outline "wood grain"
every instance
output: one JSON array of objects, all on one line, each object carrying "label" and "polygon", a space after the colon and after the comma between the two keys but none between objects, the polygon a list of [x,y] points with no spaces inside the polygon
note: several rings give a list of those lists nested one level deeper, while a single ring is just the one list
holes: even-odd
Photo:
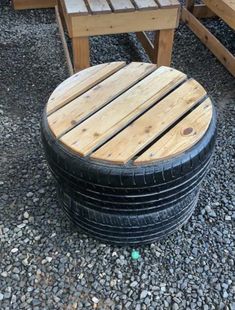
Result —
[{"label": "wood grain", "polygon": [[48,123],[51,130],[54,134],[57,137],[74,127],[80,122],[93,113],[117,97],[123,92],[130,88],[134,84],[155,70],[156,70],[156,66],[152,64],[138,63],[133,62],[117,72],[83,94],[55,112],[48,117]]},{"label": "wood grain", "polygon": [[100,82],[120,69],[125,66],[125,62],[115,62],[113,63],[103,64],[92,67],[82,71],[72,76],[57,87],[50,97],[48,101],[46,110],[48,114],[52,113],[83,93]]},{"label": "wood grain", "polygon": [[157,9],[158,7],[158,6],[154,0],[134,0],[134,2],[137,8],[141,10],[142,9]]},{"label": "wood grain", "polygon": [[130,0],[110,0],[110,2],[113,8],[114,12],[119,12],[134,11],[135,9],[135,8]]},{"label": "wood grain", "polygon": [[207,130],[211,121],[212,117],[212,104],[210,99],[208,98],[194,110],[175,126],[134,161],[135,164],[141,164],[153,161],[161,160],[165,160],[169,158],[173,158],[189,149],[199,141],[203,136]]},{"label": "wood grain", "polygon": [[165,67],[161,67],[148,76],[102,109],[60,138],[60,141],[64,143],[69,148],[83,156],[88,154],[108,139],[118,131],[120,130],[148,108],[186,78],[185,74],[173,69]]},{"label": "wood grain", "polygon": [[93,154],[92,153],[91,158],[100,159],[118,164],[125,164],[139,152],[161,134],[195,105],[200,100],[206,95],[204,88],[199,83],[194,80],[188,80],[182,85],[162,100],[156,105],[144,114],[129,126],[127,127]]},{"label": "wood grain", "polygon": [[89,13],[85,3],[84,0],[63,0],[65,4],[66,10],[68,14],[72,14],[87,15]]},{"label": "wood grain", "polygon": [[112,11],[107,1],[105,0],[87,0],[88,3],[92,14],[96,14],[111,13]]}]

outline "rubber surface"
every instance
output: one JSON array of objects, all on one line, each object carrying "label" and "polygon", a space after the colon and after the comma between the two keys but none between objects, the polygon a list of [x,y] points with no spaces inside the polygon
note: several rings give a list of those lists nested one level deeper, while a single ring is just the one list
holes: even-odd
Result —
[{"label": "rubber surface", "polygon": [[158,161],[139,166],[134,165],[132,160],[125,165],[115,165],[94,160],[87,157],[82,157],[65,148],[62,143],[56,140],[48,127],[46,114],[43,115],[41,127],[42,141],[49,166],[58,184],[58,197],[60,204],[69,218],[86,233],[100,240],[118,245],[134,245],[153,242],[165,237],[179,228],[189,219],[196,205],[200,189],[200,185],[208,171],[216,137],[216,115],[213,107],[213,115],[211,123],[207,131],[200,141],[190,149],[174,158],[163,161]]}]

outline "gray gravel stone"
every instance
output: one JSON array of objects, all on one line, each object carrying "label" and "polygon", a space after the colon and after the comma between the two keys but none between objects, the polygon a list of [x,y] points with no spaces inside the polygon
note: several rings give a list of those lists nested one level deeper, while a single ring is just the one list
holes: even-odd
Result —
[{"label": "gray gravel stone", "polygon": [[[68,77],[63,49],[55,19],[54,10],[36,10],[14,11],[7,0],[2,0],[0,6],[1,15],[0,22],[0,131],[1,167],[0,224],[1,260],[0,273],[1,291],[0,295],[1,309],[63,309],[68,305],[73,309],[81,309],[92,310],[97,305],[97,309],[108,309],[115,310],[125,308],[141,310],[166,309],[193,309],[214,310],[222,307],[226,310],[234,309],[235,291],[234,265],[235,249],[233,230],[235,195],[233,183],[234,171],[234,122],[235,80],[185,25],[181,24],[175,34],[172,66],[197,80],[205,87],[215,103],[218,117],[218,134],[213,163],[207,176],[202,185],[198,206],[189,222],[177,232],[165,240],[137,248],[141,255],[141,260],[136,262],[131,260],[131,248],[120,248],[101,243],[76,230],[65,216],[57,203],[55,184],[47,165],[40,141],[40,122],[45,103],[56,86]],[[122,60],[129,61],[149,61],[134,34],[120,34],[116,35],[90,38],[92,64]],[[202,22],[235,54],[235,34],[224,22],[217,19]],[[94,296],[99,300],[98,305],[93,300]],[[66,35],[70,51],[71,42]]]}]

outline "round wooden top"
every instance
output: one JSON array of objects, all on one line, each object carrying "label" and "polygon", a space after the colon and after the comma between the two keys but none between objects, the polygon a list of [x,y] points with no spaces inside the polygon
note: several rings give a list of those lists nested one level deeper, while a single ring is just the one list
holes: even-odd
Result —
[{"label": "round wooden top", "polygon": [[212,118],[212,103],[203,87],[193,79],[188,79],[185,74],[172,68],[164,67],[157,68],[154,64],[132,62],[128,65],[124,62],[113,62],[88,68],[72,76],[59,85],[52,94],[47,104],[46,110],[49,127],[56,139],[69,149],[81,156],[88,156],[92,159],[118,164],[124,164],[131,161],[135,164],[141,164],[173,157],[187,150],[200,140],[207,130]]}]

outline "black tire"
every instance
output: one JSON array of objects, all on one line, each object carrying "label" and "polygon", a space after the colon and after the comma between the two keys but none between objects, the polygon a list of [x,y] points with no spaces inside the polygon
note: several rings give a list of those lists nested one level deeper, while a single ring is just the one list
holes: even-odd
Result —
[{"label": "black tire", "polygon": [[79,189],[83,183],[88,188],[97,189],[109,193],[119,192],[123,194],[134,192],[141,190],[151,191],[151,188],[159,185],[167,187],[172,187],[174,182],[178,184],[182,183],[185,179],[203,166],[210,159],[214,147],[216,132],[216,121],[215,112],[213,108],[213,114],[212,121],[206,133],[199,142],[190,149],[183,153],[171,159],[152,163],[141,166],[137,166],[130,163],[126,165],[116,165],[104,163],[94,160],[92,160],[88,157],[82,157],[65,148],[62,143],[56,140],[49,128],[47,122],[46,114],[44,113],[41,126],[42,140],[49,165],[56,175],[62,174],[65,180],[78,184]]},{"label": "black tire", "polygon": [[58,199],[68,217],[79,227],[92,236],[103,241],[119,245],[134,245],[153,242],[167,236],[183,225],[190,217],[197,203],[201,183],[207,173],[214,146],[216,133],[216,120],[214,107],[210,126],[200,141],[187,151],[171,159],[155,162],[138,167],[131,162],[125,165],[115,165],[92,160],[88,157],[82,157],[65,148],[53,135],[48,127],[46,114],[44,114],[41,127],[42,139],[48,164],[58,184]]},{"label": "black tire", "polygon": [[187,222],[194,210],[198,199],[199,189],[196,189],[193,194],[193,200],[192,195],[174,206],[159,213],[154,212],[148,215],[144,214],[137,216],[133,214],[127,216],[115,215],[103,212],[99,212],[88,209],[78,203],[68,195],[60,188],[58,192],[59,201],[66,214],[73,223],[89,235],[102,241],[117,245],[134,245],[147,244],[160,239],[164,238],[178,229]]}]

